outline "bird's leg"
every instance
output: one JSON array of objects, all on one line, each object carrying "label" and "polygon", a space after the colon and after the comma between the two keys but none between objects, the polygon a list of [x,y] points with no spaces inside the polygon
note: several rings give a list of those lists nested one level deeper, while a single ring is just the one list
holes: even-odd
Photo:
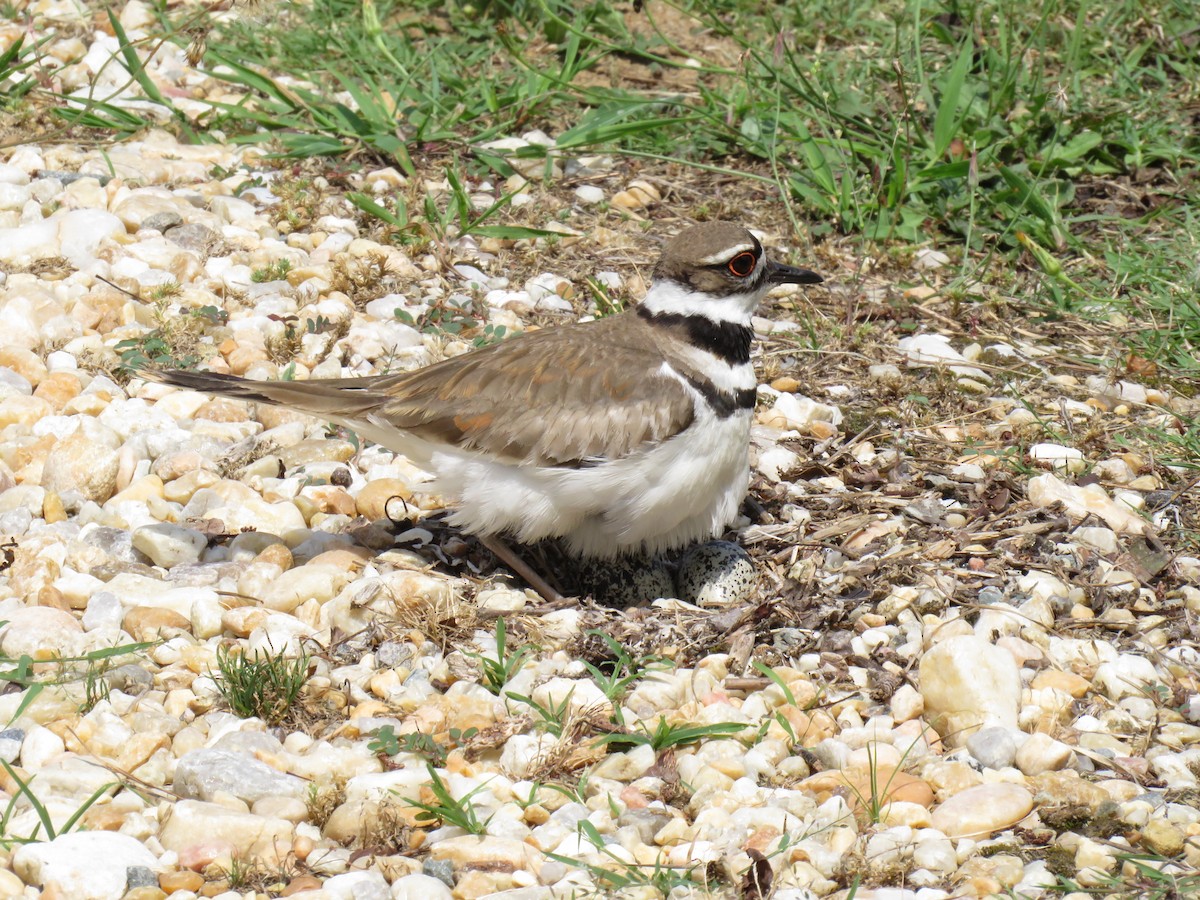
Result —
[{"label": "bird's leg", "polygon": [[480,542],[515,573],[525,580],[548,604],[562,604],[566,598],[535,571],[502,540],[494,536],[478,536]]}]

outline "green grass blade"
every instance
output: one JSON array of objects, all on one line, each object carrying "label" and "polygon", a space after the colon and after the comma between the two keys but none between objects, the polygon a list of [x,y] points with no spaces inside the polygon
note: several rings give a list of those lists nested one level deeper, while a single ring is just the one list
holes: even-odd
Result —
[{"label": "green grass blade", "polygon": [[972,40],[968,37],[964,42],[946,83],[936,114],[933,128],[934,144],[933,160],[942,159],[960,128],[962,117],[958,114],[965,79],[972,61],[974,49]]},{"label": "green grass blade", "polygon": [[148,99],[174,112],[174,107],[161,93],[147,72],[134,46],[129,40],[114,8],[108,7],[107,13],[109,20],[119,44],[119,49],[128,70],[142,89]]}]

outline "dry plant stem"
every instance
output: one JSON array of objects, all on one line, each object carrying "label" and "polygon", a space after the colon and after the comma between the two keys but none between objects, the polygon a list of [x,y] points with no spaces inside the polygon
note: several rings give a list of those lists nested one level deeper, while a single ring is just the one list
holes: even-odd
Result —
[{"label": "dry plant stem", "polygon": [[537,573],[498,537],[480,537],[480,542],[500,560],[506,564],[511,570],[522,578],[548,603],[555,604],[563,602],[566,598]]}]

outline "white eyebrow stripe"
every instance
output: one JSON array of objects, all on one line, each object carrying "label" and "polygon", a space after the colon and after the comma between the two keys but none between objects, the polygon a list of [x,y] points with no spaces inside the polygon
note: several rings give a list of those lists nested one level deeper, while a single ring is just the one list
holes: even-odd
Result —
[{"label": "white eyebrow stripe", "polygon": [[700,258],[697,262],[702,265],[711,265],[720,264],[732,259],[740,253],[755,250],[754,244],[748,243],[743,243],[727,248],[719,253],[704,258]]}]

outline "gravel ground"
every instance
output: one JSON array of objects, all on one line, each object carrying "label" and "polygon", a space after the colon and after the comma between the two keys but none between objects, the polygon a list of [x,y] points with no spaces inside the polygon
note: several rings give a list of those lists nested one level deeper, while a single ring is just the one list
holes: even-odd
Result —
[{"label": "gravel ground", "polygon": [[[597,313],[587,275],[620,300],[637,300],[660,240],[689,213],[670,169],[633,171],[610,158],[561,158],[554,181],[527,185],[513,201],[515,221],[562,235],[536,242],[449,236],[418,249],[397,244],[343,198],[347,188],[385,197],[414,186],[393,169],[280,168],[253,149],[185,145],[158,131],[103,149],[55,139],[0,150],[0,620],[3,824],[0,896],[111,899],[292,896],[319,898],[777,897],[938,898],[1050,894],[1138,884],[1135,856],[1164,877],[1194,877],[1200,862],[1199,560],[1189,554],[1196,496],[1186,472],[1099,437],[1173,426],[1196,402],[1080,363],[1117,331],[1072,321],[1053,331],[999,317],[965,329],[936,292],[945,256],[923,251],[905,269],[861,277],[862,262],[842,246],[799,247],[773,211],[749,219],[776,253],[827,274],[826,288],[775,295],[762,312],[752,498],[728,537],[749,550],[756,575],[747,585],[744,556],[717,545],[709,568],[682,567],[668,599],[642,583],[615,608],[588,601],[549,614],[477,544],[441,526],[425,474],[390,452],[298,415],[144,383],[120,365],[137,356],[253,377],[336,377],[410,368],[470,350],[475,341]],[[234,714],[219,664],[240,658],[299,657],[304,688],[289,709],[262,704],[257,718]],[[832,323],[898,298],[923,315],[915,329],[879,327],[866,342],[844,335],[816,353],[797,337],[813,317]],[[64,91],[90,83],[116,45],[101,33],[50,39]],[[188,96],[220,92],[168,45],[150,71]],[[77,21],[71,4],[41,2],[33,22],[39,38]],[[148,8],[130,2],[121,17],[132,36],[150,24]],[[517,183],[471,185],[483,206]],[[432,166],[422,189],[440,198],[450,189]],[[0,24],[0,47],[22,30]],[[673,587],[669,568],[648,583]]]}]

